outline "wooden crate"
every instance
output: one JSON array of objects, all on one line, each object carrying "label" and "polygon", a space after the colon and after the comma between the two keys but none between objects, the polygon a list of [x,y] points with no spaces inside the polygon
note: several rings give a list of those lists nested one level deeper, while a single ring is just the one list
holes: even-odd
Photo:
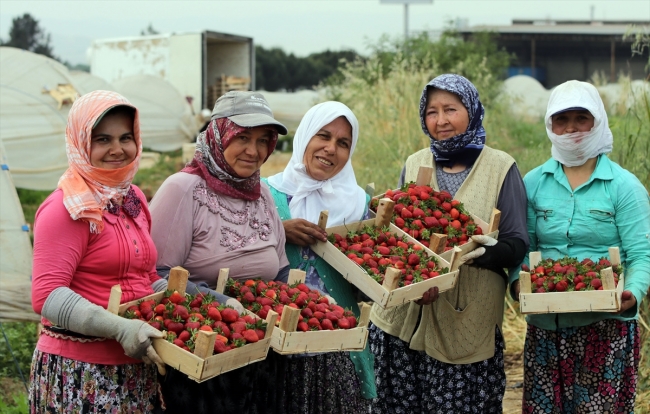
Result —
[{"label": "wooden crate", "polygon": [[[320,241],[311,246],[312,250],[321,257],[348,280],[382,308],[389,308],[401,305],[407,302],[420,299],[427,290],[437,286],[440,293],[453,288],[456,284],[460,262],[461,252],[460,248],[453,248],[450,260],[437,255],[430,250],[422,247],[426,254],[430,257],[435,257],[440,268],[449,267],[449,272],[427,280],[398,288],[399,270],[390,268],[386,271],[383,284],[378,283],[361,267],[352,261],[331,243]],[[344,237],[351,231],[355,232],[367,225],[381,226],[388,226],[392,212],[390,206],[393,200],[383,199],[376,218],[329,228],[326,228],[327,211],[321,213],[319,224],[329,235],[338,234]],[[390,232],[399,237],[406,234],[394,225],[389,227]]]},{"label": "wooden crate", "polygon": [[[266,320],[267,327],[264,339],[252,344],[247,344],[241,347],[230,350],[224,353],[213,355],[216,332],[199,331],[196,342],[194,353],[189,352],[163,339],[154,339],[152,343],[154,348],[162,360],[168,365],[184,373],[197,382],[201,382],[252,363],[266,359],[270,345],[277,317],[277,313],[270,311]],[[121,288],[117,285],[112,288],[109,310],[121,315],[132,305],[137,305],[142,299],[151,299],[160,300],[164,296],[164,292],[155,293],[144,298],[129,302],[120,305]],[[170,271],[168,289],[185,293],[189,273],[181,267],[175,267]],[[164,367],[159,367],[159,372],[164,373]]]},{"label": "wooden crate", "polygon": [[[454,254],[453,249],[445,251],[447,243],[447,235],[435,233],[431,235],[428,248],[423,246],[427,251],[438,255],[450,263]],[[481,228],[483,234],[494,238],[498,238],[498,229],[501,212],[497,209],[493,209],[489,222],[486,222],[479,217],[471,213],[469,214],[477,226]],[[419,167],[416,185],[429,185],[432,177],[433,169],[429,167]],[[459,246],[461,256],[481,246],[481,245],[471,240]],[[415,243],[422,244],[390,222],[391,229],[400,232],[397,234],[405,234],[410,241]],[[385,193],[373,197],[374,200],[384,201],[388,200],[393,204],[392,200],[385,198]],[[370,193],[374,188],[374,184],[370,184],[366,188],[366,192]],[[374,212],[370,210],[371,217],[376,216]]]},{"label": "wooden crate", "polygon": [[[532,286],[530,272],[520,271],[520,293],[519,298],[521,314],[569,313],[580,312],[619,312],[621,305],[621,297],[624,287],[624,278],[621,274],[617,286],[614,285],[613,272],[612,267],[601,270],[603,290],[562,292],[532,293]],[[610,261],[613,266],[620,265],[620,256],[618,247],[609,248]],[[530,267],[534,268],[542,260],[540,252],[530,252]]]},{"label": "wooden crate", "polygon": [[[353,351],[360,351],[364,349],[367,342],[370,307],[367,303],[360,304],[361,313],[357,328],[301,332],[296,330],[300,317],[301,310],[285,306],[278,326],[273,329],[270,345],[274,351],[282,355],[295,354]],[[297,269],[290,269],[288,284],[305,281],[305,272]],[[217,286],[222,294],[226,283],[228,273],[228,269],[221,269]]]}]

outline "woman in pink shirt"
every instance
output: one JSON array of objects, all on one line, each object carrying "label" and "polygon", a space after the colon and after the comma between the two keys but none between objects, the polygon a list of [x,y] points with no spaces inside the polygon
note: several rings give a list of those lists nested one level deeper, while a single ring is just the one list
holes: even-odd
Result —
[{"label": "woman in pink shirt", "polygon": [[152,362],[163,364],[151,345],[151,338],[161,337],[162,333],[142,321],[123,318],[106,311],[112,285],[120,284],[123,293],[122,301],[131,301],[153,293],[155,288],[167,286],[155,271],[157,252],[149,233],[151,220],[144,194],[130,182],[137,171],[142,150],[137,109],[116,92],[94,91],[77,99],[70,110],[66,132],[66,145],[69,167],[59,181],[58,188],[41,205],[36,215],[34,231],[34,257],[32,291],[32,302],[35,312],[41,314],[44,327],[33,356],[29,394],[30,412],[152,412],[158,401],[156,369]]}]

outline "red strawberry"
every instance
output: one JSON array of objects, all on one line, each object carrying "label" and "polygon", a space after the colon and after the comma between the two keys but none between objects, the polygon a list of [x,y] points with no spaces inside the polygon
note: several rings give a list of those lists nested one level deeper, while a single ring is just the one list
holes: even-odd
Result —
[{"label": "red strawberry", "polygon": [[234,322],[239,318],[239,314],[238,313],[235,309],[229,308],[224,308],[221,312],[221,316],[223,320],[224,321],[229,323]]},{"label": "red strawberry", "polygon": [[580,291],[585,289],[586,287],[585,283],[581,282],[577,283],[576,282],[575,289],[576,291]]},{"label": "red strawberry", "polygon": [[183,296],[178,291],[174,291],[169,297],[169,301],[176,304],[180,304],[181,303],[185,300]]},{"label": "red strawberry", "polygon": [[309,330],[309,327],[307,323],[303,321],[302,321],[298,323],[297,328],[298,331],[302,331],[305,332]]},{"label": "red strawberry", "polygon": [[247,329],[242,332],[242,335],[244,339],[245,339],[247,343],[254,343],[259,341],[259,337],[255,331],[251,329]]},{"label": "red strawberry", "polygon": [[182,341],[183,342],[185,342],[192,337],[189,331],[188,330],[184,330],[178,335],[178,339]]},{"label": "red strawberry", "polygon": [[409,255],[407,261],[409,265],[414,266],[420,263],[420,258],[417,254],[413,253],[412,253],[410,254]]},{"label": "red strawberry", "polygon": [[309,327],[315,328],[316,327],[320,328],[320,323],[318,319],[314,317],[313,317],[309,319],[307,323]]},{"label": "red strawberry", "polygon": [[597,279],[592,279],[590,285],[596,289],[600,288],[602,285],[602,284],[601,280],[596,278]]},{"label": "red strawberry", "polygon": [[337,321],[337,324],[340,329],[349,329],[350,327],[350,321],[346,318],[342,318]]},{"label": "red strawberry", "polygon": [[332,321],[328,319],[323,319],[321,322],[321,326],[323,330],[334,330],[334,327]]},{"label": "red strawberry", "polygon": [[214,346],[214,352],[218,353],[222,353],[230,350],[231,348],[224,343],[218,340],[216,340]]},{"label": "red strawberry", "polygon": [[214,307],[209,307],[207,313],[208,318],[212,319],[214,321],[220,321],[222,320],[222,316],[218,309]]}]

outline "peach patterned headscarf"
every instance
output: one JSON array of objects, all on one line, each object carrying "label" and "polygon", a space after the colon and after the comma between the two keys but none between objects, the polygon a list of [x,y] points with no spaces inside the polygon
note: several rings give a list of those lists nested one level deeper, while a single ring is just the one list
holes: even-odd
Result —
[{"label": "peach patterned headscarf", "polygon": [[[89,222],[91,233],[100,233],[103,229],[103,212],[111,202],[119,204],[129,191],[132,180],[138,169],[140,157],[142,152],[138,111],[127,99],[115,92],[99,90],[88,93],[82,96],[75,101],[70,110],[66,130],[66,150],[69,166],[58,182],[58,187],[62,189],[64,194],[63,202],[72,219]],[[92,166],[90,157],[91,152],[92,129],[103,114],[115,106],[130,106],[135,109],[133,132],[138,149],[136,157],[133,162],[124,167],[112,170],[99,168]]]}]

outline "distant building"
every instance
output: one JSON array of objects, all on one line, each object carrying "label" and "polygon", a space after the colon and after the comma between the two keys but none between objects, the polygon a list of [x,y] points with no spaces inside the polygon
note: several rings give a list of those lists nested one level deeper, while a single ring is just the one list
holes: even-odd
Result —
[{"label": "distant building", "polygon": [[650,21],[539,20],[514,20],[510,26],[484,26],[462,27],[458,29],[465,39],[471,38],[474,33],[486,31],[495,32],[498,44],[517,57],[508,71],[508,76],[523,74],[532,76],[549,88],[571,79],[587,81],[597,72],[604,75],[611,82],[615,81],[621,72],[629,75],[634,79],[645,79],[649,72],[644,68],[648,61],[648,50],[646,49],[643,56],[638,55],[632,56],[631,49],[631,40],[623,40],[623,36],[632,24],[638,27],[650,27]]}]

